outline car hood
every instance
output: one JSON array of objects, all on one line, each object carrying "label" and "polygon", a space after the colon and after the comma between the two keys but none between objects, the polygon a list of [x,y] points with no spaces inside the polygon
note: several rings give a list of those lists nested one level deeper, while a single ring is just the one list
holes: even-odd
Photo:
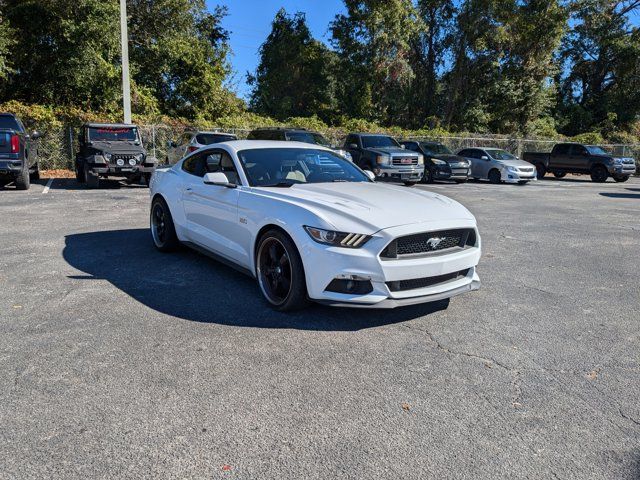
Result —
[{"label": "car hood", "polygon": [[448,163],[456,163],[463,162],[467,163],[468,161],[463,157],[453,154],[440,154],[436,155],[431,155],[431,158],[434,158],[445,161]]},{"label": "car hood", "polygon": [[384,148],[367,148],[366,150],[376,154],[382,155],[401,156],[410,156],[417,157],[419,154],[410,150],[394,147],[386,147]]},{"label": "car hood", "polygon": [[531,168],[532,164],[523,160],[515,159],[517,160],[495,160],[505,166],[508,166],[520,168]]},{"label": "car hood", "polygon": [[369,234],[392,227],[420,223],[456,220],[474,220],[473,215],[459,203],[447,197],[415,188],[410,188],[379,183],[359,182],[337,182],[335,183],[297,184],[287,189],[275,188],[255,187],[262,194],[298,205],[312,212],[323,219],[338,231],[352,231]]}]

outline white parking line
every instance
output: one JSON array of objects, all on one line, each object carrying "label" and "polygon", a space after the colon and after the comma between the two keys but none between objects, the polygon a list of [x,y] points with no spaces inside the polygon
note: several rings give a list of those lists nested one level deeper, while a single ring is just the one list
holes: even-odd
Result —
[{"label": "white parking line", "polygon": [[44,194],[48,193],[51,186],[54,180],[54,178],[50,178],[47,183],[44,189],[43,188],[42,194]]}]

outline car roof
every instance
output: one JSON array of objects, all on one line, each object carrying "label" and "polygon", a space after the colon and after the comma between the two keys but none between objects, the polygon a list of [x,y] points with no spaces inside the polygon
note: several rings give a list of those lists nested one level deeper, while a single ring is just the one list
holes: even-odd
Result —
[{"label": "car roof", "polygon": [[367,136],[382,136],[394,138],[390,135],[383,133],[351,133],[350,135]]},{"label": "car roof", "polygon": [[265,149],[273,148],[294,149],[306,149],[323,150],[332,152],[331,148],[326,148],[319,145],[293,141],[254,140],[235,140],[233,141],[225,142],[223,145],[235,151]]},{"label": "car roof", "polygon": [[271,132],[275,131],[282,132],[297,132],[315,134],[320,134],[318,132],[304,128],[288,127],[263,127],[257,128],[252,130],[252,132]]},{"label": "car roof", "polygon": [[191,133],[195,135],[203,134],[220,135],[227,135],[238,136],[235,134],[230,132],[212,131],[203,131],[197,130],[199,131],[192,131],[187,133]]},{"label": "car roof", "polygon": [[134,124],[116,123],[85,123],[82,127],[95,128],[105,127],[108,128],[129,128],[136,127],[138,126]]}]

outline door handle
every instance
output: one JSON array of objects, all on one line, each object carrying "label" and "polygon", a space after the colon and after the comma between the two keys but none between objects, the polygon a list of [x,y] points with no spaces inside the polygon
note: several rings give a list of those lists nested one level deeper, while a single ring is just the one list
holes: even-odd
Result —
[{"label": "door handle", "polygon": [[185,193],[187,194],[191,194],[193,193],[193,189],[191,187],[187,187],[186,189],[185,187]]}]

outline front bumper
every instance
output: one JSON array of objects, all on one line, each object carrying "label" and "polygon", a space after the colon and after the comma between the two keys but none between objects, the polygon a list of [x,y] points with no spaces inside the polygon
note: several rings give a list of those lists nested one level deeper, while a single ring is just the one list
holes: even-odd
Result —
[{"label": "front bumper", "polygon": [[[401,259],[381,259],[379,255],[389,242],[396,238],[414,233],[444,230],[458,228],[476,228],[472,220],[450,220],[445,222],[419,224],[389,228],[376,233],[361,249],[350,249],[320,245],[310,239],[304,241],[300,248],[306,274],[308,295],[312,300],[330,305],[378,308],[393,308],[398,306],[432,302],[452,297],[479,288],[480,282],[476,269],[481,254],[480,236],[476,233],[478,240],[476,246],[437,255],[433,254]],[[364,294],[351,294],[328,291],[327,288],[333,280],[351,278],[365,279],[371,282],[371,292]],[[419,288],[391,291],[387,283],[443,276],[463,271],[467,273],[451,280]]]},{"label": "front bumper", "polygon": [[617,177],[622,177],[635,175],[636,171],[636,167],[635,164],[623,163],[625,164],[615,164],[608,168],[610,175]]},{"label": "front bumper", "polygon": [[501,173],[502,181],[509,183],[516,183],[524,181],[537,181],[537,175],[535,169],[531,172],[515,172],[504,169]]},{"label": "front bumper", "polygon": [[148,166],[144,164],[133,166],[125,166],[121,167],[117,166],[101,164],[94,164],[90,166],[91,171],[97,174],[106,176],[110,175],[117,176],[128,176],[145,173],[153,173],[155,169],[155,164]]},{"label": "front bumper", "polygon": [[405,166],[391,165],[376,165],[380,170],[379,178],[384,179],[402,181],[420,181],[424,173],[424,166],[419,164],[417,165],[409,165]]}]

